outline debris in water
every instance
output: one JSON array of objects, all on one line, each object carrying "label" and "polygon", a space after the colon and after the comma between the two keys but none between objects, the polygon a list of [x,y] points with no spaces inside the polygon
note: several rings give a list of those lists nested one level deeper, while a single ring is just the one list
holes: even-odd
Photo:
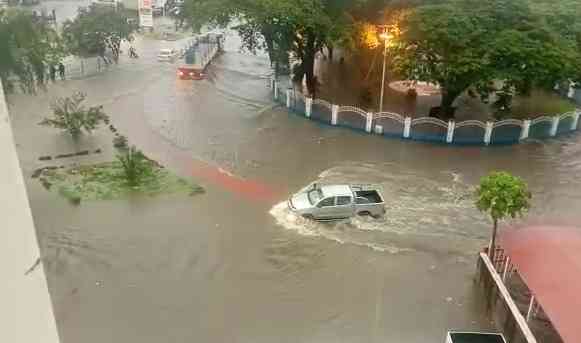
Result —
[{"label": "debris in water", "polygon": [[37,258],[35,262],[24,274],[25,276],[29,274],[35,270],[40,264],[41,260],[40,258],[41,257]]},{"label": "debris in water", "polygon": [[447,297],[445,298],[446,302],[448,302],[449,303],[453,301],[453,298],[451,297]]}]

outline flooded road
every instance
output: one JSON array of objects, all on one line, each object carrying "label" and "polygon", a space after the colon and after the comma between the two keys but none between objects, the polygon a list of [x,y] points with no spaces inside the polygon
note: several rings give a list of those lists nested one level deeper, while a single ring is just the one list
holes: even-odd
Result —
[{"label": "flooded road", "polygon": [[[578,220],[581,203],[581,136],[500,148],[456,148],[375,137],[349,130],[319,126],[273,105],[266,85],[270,71],[266,58],[237,53],[236,37],[230,37],[227,51],[209,68],[210,79],[198,82],[176,80],[174,65],[155,62],[158,49],[181,44],[141,39],[135,43],[140,60],[124,59],[107,73],[84,80],[60,82],[34,98],[16,95],[10,98],[13,123],[62,341],[66,343],[85,342],[296,342],[440,342],[447,328],[474,329],[490,326],[474,293],[472,280],[476,251],[486,243],[490,224],[474,209],[471,194],[478,178],[492,170],[504,169],[526,178],[534,194],[533,218],[548,221]],[[44,189],[28,176],[39,166],[38,156],[75,148],[67,138],[46,127],[37,126],[53,96],[69,95],[73,91],[85,91],[91,104],[102,104],[116,126],[147,154],[163,162],[168,167],[205,185],[208,194],[198,197],[135,198],[125,201],[87,202],[76,208]],[[290,194],[312,182],[377,183],[383,188],[388,208],[385,219],[358,218],[337,223],[312,223],[292,216],[282,204]],[[271,191],[272,197],[247,198],[228,185],[228,180],[195,173],[202,164],[212,166],[224,173]],[[111,144],[100,130],[80,144],[106,148]],[[110,148],[102,158],[112,158]]]}]

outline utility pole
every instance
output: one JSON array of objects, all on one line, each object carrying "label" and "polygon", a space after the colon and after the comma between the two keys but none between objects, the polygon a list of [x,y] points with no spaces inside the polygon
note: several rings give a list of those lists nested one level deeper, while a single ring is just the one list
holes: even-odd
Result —
[{"label": "utility pole", "polygon": [[382,79],[381,88],[380,99],[379,108],[379,112],[382,112],[383,108],[384,97],[385,85],[386,70],[387,50],[387,37],[384,41],[383,65]]},{"label": "utility pole", "polygon": [[386,72],[387,60],[388,46],[394,38],[396,36],[399,34],[399,28],[395,25],[384,25],[380,27],[384,30],[378,37],[384,42],[383,64],[383,68],[382,77],[380,99],[379,108],[379,112],[383,112],[383,107],[385,87]]}]

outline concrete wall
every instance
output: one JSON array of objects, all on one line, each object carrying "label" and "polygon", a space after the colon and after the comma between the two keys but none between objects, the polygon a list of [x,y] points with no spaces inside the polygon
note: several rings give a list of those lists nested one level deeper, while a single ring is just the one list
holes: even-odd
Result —
[{"label": "concrete wall", "polygon": [[58,343],[59,339],[44,271],[42,263],[37,263],[40,253],[24,182],[16,151],[2,85],[0,80],[0,155],[2,162],[0,169],[0,286],[0,342],[19,342]]}]

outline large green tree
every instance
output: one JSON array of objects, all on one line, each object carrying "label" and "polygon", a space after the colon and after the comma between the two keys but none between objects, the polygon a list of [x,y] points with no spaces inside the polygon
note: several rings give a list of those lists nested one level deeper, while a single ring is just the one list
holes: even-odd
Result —
[{"label": "large green tree", "polygon": [[[504,92],[527,93],[534,87],[540,86],[550,88],[563,79],[571,78],[575,75],[580,55],[575,39],[560,34],[550,22],[534,8],[544,1],[538,0],[446,0],[436,4],[422,5],[414,9],[402,24],[402,33],[396,54],[396,66],[409,78],[433,82],[439,84],[442,90],[442,99],[439,109],[439,115],[445,117],[454,116],[453,104],[456,98],[471,87],[477,89],[484,97],[493,91],[493,81],[498,80],[504,81]],[[564,6],[556,2],[551,2],[556,6]]]},{"label": "large green tree", "polygon": [[38,88],[43,86],[46,80],[47,65],[57,63],[62,56],[63,49],[57,34],[46,22],[36,19],[28,12],[18,9],[0,9],[0,76],[6,91],[12,92],[18,84],[24,92],[34,93]]},{"label": "large green tree", "polygon": [[113,57],[117,62],[120,52],[120,46],[123,41],[129,41],[133,40],[133,34],[137,28],[136,21],[132,19],[128,12],[124,10],[122,6],[116,8],[105,6],[97,6],[93,5],[86,8],[80,8],[78,13],[75,19],[66,21],[63,25],[63,37],[71,53],[78,56],[99,56],[104,57],[107,48],[112,52]]},{"label": "large green tree", "polygon": [[328,48],[330,52],[348,36],[347,32],[351,29],[351,21],[348,11],[352,6],[364,0],[353,1],[343,0],[187,0],[186,7],[192,26],[198,29],[207,24],[219,24],[234,23],[242,38],[244,47],[250,50],[265,48],[268,52],[272,62],[276,66],[288,64],[289,57],[293,57],[299,62],[299,66],[295,69],[297,79],[306,78],[308,88],[311,94],[316,92],[316,79],[314,73],[315,57],[317,52],[324,48]]}]

